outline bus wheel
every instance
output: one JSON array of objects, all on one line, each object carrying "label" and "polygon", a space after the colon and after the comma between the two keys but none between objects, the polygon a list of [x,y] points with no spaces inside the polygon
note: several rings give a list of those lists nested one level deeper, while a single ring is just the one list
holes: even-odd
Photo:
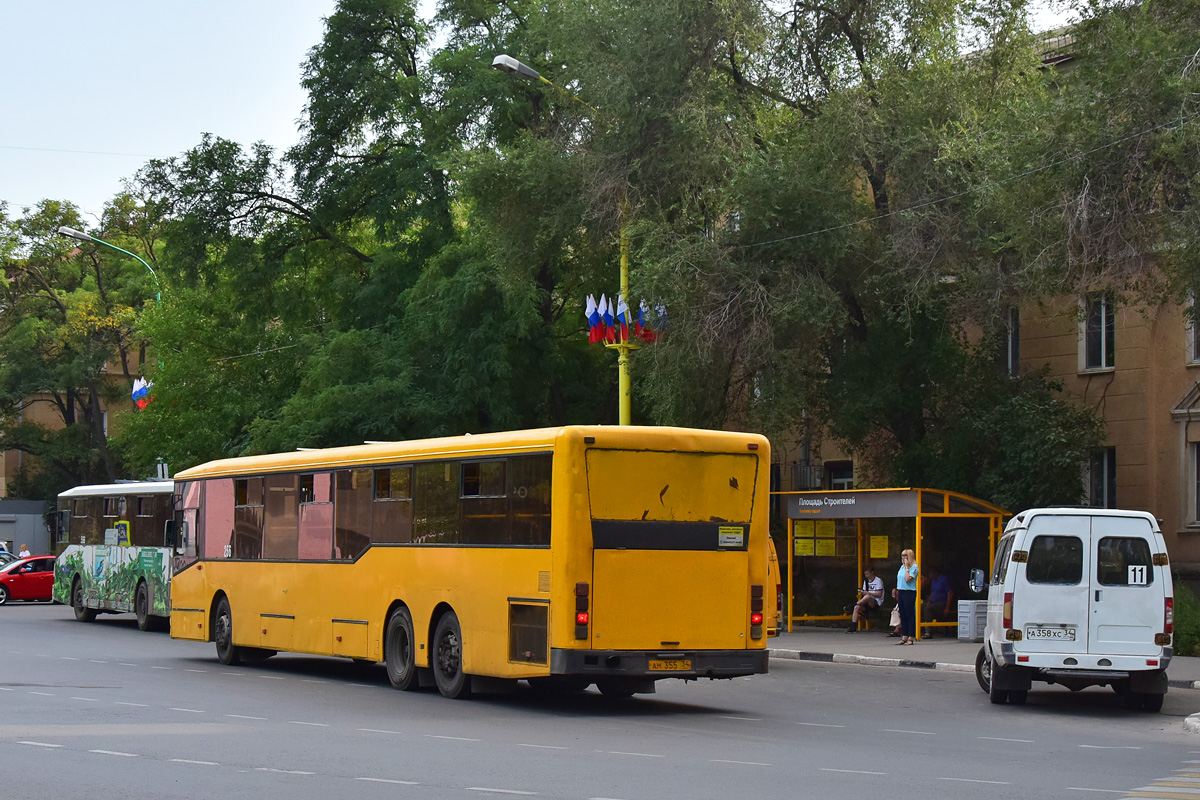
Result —
[{"label": "bus wheel", "polygon": [[440,618],[435,630],[433,649],[434,662],[433,668],[436,684],[441,694],[450,699],[464,698],[470,696],[470,683],[462,667],[462,658],[463,652],[461,630],[457,617],[452,611],[448,611]]},{"label": "bus wheel", "polygon": [[230,607],[227,599],[223,596],[218,604],[213,627],[213,632],[218,658],[222,665],[236,665],[241,663],[239,649],[232,643],[232,620]]},{"label": "bus wheel", "polygon": [[78,621],[85,622],[93,622],[96,616],[96,611],[86,607],[83,594],[82,582],[79,576],[76,576],[73,582],[71,595],[73,608],[75,617]]},{"label": "bus wheel", "polygon": [[1144,710],[1151,713],[1160,713],[1164,701],[1165,695],[1161,694],[1147,694],[1142,695]]},{"label": "bus wheel", "polygon": [[145,582],[141,581],[137,586],[134,605],[138,628],[143,632],[149,631],[153,626],[153,621],[149,613],[149,604],[148,589]]},{"label": "bus wheel", "polygon": [[385,659],[388,678],[392,686],[399,690],[409,690],[417,688],[414,646],[414,636],[411,615],[407,608],[400,607],[388,619],[385,634]]}]

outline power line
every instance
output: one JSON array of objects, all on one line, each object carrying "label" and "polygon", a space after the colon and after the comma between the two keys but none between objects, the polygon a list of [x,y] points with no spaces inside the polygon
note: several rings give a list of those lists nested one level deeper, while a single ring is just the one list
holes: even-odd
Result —
[{"label": "power line", "polygon": [[819,235],[825,233],[849,228],[917,210],[959,198],[980,190],[997,186],[1050,169],[1067,162],[1077,160],[1093,153],[1109,148],[1126,141],[1169,127],[1181,127],[1199,116],[1200,111],[1120,138],[1088,150],[1080,152],[999,180],[989,181],[947,196],[855,221],[808,232],[753,243],[732,245],[741,248],[751,248]]}]

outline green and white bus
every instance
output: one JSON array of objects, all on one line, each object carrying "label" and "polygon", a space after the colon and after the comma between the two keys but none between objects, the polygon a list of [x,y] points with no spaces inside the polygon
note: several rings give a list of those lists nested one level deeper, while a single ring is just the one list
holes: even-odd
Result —
[{"label": "green and white bus", "polygon": [[167,627],[170,614],[170,580],[174,524],[174,482],[168,479],[75,487],[58,495],[58,525],[53,600],[72,606],[77,620],[92,622],[98,613],[135,613],[140,630]]}]

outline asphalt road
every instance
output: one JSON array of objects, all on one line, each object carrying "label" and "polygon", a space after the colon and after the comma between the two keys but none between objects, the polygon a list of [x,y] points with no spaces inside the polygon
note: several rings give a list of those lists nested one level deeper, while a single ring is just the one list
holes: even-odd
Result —
[{"label": "asphalt road", "polygon": [[482,795],[596,800],[659,800],[764,796],[795,798],[1009,798],[1118,797],[1148,786],[1155,797],[1200,794],[1200,737],[1184,731],[1181,717],[1200,710],[1200,691],[1171,691],[1161,715],[1127,711],[1108,690],[1034,689],[1025,707],[992,706],[969,674],[806,662],[775,662],[769,675],[732,681],[660,684],[659,694],[618,701],[591,691],[562,701],[523,688],[516,694],[450,702],[434,692],[400,693],[389,688],[382,667],[284,654],[255,667],[222,667],[211,645],[170,640],[165,633],[138,633],[132,616],[102,617],[93,624],[78,623],[64,606],[13,604],[0,610],[0,796],[25,800],[81,798],[434,798],[477,799]]}]

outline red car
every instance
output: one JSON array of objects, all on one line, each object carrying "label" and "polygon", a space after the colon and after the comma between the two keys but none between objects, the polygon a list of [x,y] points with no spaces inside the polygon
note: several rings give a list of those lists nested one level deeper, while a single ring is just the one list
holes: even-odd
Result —
[{"label": "red car", "polygon": [[55,558],[51,556],[32,556],[18,559],[0,567],[0,606],[11,600],[27,600],[50,601],[52,597]]}]

